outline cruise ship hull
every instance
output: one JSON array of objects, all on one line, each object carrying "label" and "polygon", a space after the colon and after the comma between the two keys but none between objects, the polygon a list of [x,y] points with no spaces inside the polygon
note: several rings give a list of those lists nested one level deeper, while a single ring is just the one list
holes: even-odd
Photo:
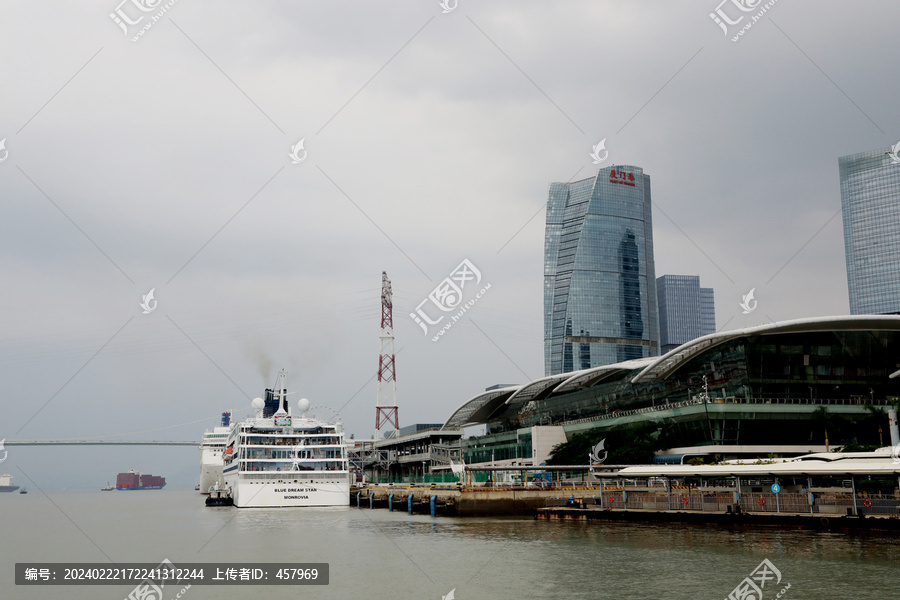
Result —
[{"label": "cruise ship hull", "polygon": [[0,493],[8,492],[12,492],[19,489],[19,486],[0,486]]},{"label": "cruise ship hull", "polygon": [[222,412],[222,425],[205,433],[200,447],[201,453],[201,465],[199,481],[197,491],[204,495],[209,495],[211,487],[217,484],[223,485],[223,452],[225,448],[224,440],[231,430],[230,424],[231,420],[231,411]]},{"label": "cruise ship hull", "polygon": [[204,449],[201,458],[201,468],[199,486],[199,492],[208,496],[210,488],[221,481],[223,473],[223,464],[221,455],[221,451],[215,452],[209,449]]},{"label": "cruise ship hull", "polygon": [[234,506],[241,508],[309,507],[324,506],[349,506],[349,482],[338,481],[309,483],[296,483],[292,481],[263,481],[241,480],[235,475],[225,475],[226,486],[231,488]]}]

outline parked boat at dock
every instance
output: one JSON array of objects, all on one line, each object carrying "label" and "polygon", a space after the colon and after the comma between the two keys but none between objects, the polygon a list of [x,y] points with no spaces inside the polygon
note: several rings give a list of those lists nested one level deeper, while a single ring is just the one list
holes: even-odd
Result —
[{"label": "parked boat at dock", "polygon": [[332,423],[307,415],[311,406],[307,398],[300,399],[297,404],[299,416],[294,415],[287,399],[286,375],[283,370],[279,375],[278,388],[266,390],[266,399],[256,398],[252,404],[255,415],[234,424],[226,440],[223,469],[225,486],[230,488],[235,507],[256,507],[345,506],[349,504],[349,471],[342,423]]},{"label": "parked boat at dock", "polygon": [[221,413],[221,425],[210,431],[205,432],[200,446],[201,460],[200,481],[195,490],[205,495],[210,493],[210,489],[215,485],[223,483],[223,453],[225,449],[225,441],[231,430],[231,422],[232,410]]}]

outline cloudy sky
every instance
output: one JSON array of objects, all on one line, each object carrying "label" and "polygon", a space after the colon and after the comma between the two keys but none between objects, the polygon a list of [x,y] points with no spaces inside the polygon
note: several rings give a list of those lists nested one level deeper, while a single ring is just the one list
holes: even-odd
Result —
[{"label": "cloudy sky", "polygon": [[[671,2],[449,2],[446,13],[436,0],[377,2],[175,2],[173,6],[138,0],[32,2],[5,0],[0,8],[0,139],[6,139],[0,154],[0,278],[0,438],[199,439],[224,408],[244,409],[285,367],[290,386],[325,414],[338,410],[349,432],[365,438],[373,430],[382,270],[393,280],[400,424],[443,421],[459,404],[491,384],[520,382],[542,376],[542,276],[544,209],[548,184],[595,175],[590,148],[605,137],[609,163],[640,165],[652,179],[656,274],[695,274],[716,292],[717,325],[727,329],[792,318],[848,313],[837,157],[894,144],[900,135],[895,27],[900,6],[887,0],[862,3],[777,2],[734,43],[731,38],[762,6],[745,13],[729,0],[719,10],[736,24],[726,33],[710,17],[718,0]],[[18,466],[45,486],[94,486],[131,467],[192,482],[199,458],[195,449],[72,450],[12,448],[3,469],[28,484]],[[408,315],[465,258],[492,288],[436,343]],[[754,287],[759,309],[745,316],[737,303]],[[138,305],[151,288],[158,305],[149,315]]]}]

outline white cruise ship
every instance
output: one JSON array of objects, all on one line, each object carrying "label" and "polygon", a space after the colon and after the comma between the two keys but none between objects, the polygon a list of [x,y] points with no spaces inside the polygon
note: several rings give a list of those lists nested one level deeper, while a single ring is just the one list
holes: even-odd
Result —
[{"label": "white cruise ship", "polygon": [[224,453],[224,480],[236,507],[276,507],[343,506],[349,505],[349,472],[342,423],[329,423],[304,414],[309,411],[309,401],[304,398],[298,401],[297,406],[300,416],[295,416],[288,403],[284,371],[281,371],[277,389],[266,389],[266,399],[256,398],[251,402],[255,415],[234,424],[227,438]]},{"label": "white cruise ship", "polygon": [[200,447],[201,455],[201,463],[199,484],[198,488],[201,494],[208,495],[211,487],[218,483],[221,487],[224,483],[223,476],[223,452],[225,448],[225,442],[231,429],[231,412],[222,412],[221,426],[215,428],[211,431],[207,430],[204,434]]}]

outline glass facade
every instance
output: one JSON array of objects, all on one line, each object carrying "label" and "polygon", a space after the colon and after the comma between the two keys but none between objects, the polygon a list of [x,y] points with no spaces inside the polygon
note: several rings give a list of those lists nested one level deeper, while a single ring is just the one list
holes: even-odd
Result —
[{"label": "glass facade", "polygon": [[658,302],[661,352],[665,353],[698,337],[716,332],[713,288],[701,288],[699,276],[675,275],[662,275],[656,282]]},{"label": "glass facade", "polygon": [[847,273],[851,314],[900,314],[900,164],[894,163],[888,154],[889,148],[840,157],[839,162],[840,181]]},{"label": "glass facade", "polygon": [[545,375],[551,375],[639,358],[657,355],[659,347],[651,213],[650,179],[639,166],[619,165],[599,170],[596,177],[570,183],[552,183],[549,190],[545,238],[544,306],[545,334]]},{"label": "glass facade", "polygon": [[[639,425],[655,429],[669,447],[714,444],[789,444],[820,443],[821,425],[811,417],[817,406],[827,406],[833,415],[845,414],[850,418],[840,431],[841,421],[834,423],[833,441],[858,439],[859,443],[879,443],[877,415],[865,408],[898,402],[897,384],[887,376],[897,369],[900,352],[900,331],[870,330],[851,330],[751,335],[729,340],[698,354],[661,379],[631,381],[643,368],[625,369],[590,387],[526,402],[503,405],[486,421],[492,436],[472,440],[483,445],[495,437],[501,441],[530,426],[592,421],[592,427],[631,430],[636,424],[610,425],[620,417],[637,413]],[[709,402],[700,402],[704,389],[704,376]],[[675,416],[662,416],[670,406]],[[873,423],[863,420],[872,416]]]},{"label": "glass facade", "polygon": [[716,325],[715,312],[714,292],[713,288],[700,288],[700,336],[711,334],[717,331]]}]

